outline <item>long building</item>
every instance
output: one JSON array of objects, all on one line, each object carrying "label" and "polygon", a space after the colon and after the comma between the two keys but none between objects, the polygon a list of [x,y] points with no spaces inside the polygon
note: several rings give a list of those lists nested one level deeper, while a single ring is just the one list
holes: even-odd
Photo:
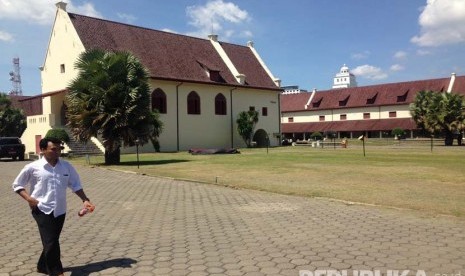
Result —
[{"label": "long building", "polygon": [[313,132],[330,133],[336,133],[338,138],[355,138],[363,134],[369,137],[378,138],[388,136],[394,128],[400,128],[408,132],[408,137],[414,138],[419,135],[418,129],[411,116],[409,107],[418,92],[424,90],[429,90],[438,92],[457,93],[465,95],[465,76],[457,76],[453,73],[450,78],[441,78],[358,87],[341,88],[322,91],[315,91],[308,93],[281,95],[281,128],[284,137],[291,139],[308,139]]}]

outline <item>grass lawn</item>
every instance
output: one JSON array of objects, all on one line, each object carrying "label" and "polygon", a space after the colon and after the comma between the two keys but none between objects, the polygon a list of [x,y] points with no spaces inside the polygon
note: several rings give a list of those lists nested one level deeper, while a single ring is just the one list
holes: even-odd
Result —
[{"label": "grass lawn", "polygon": [[[428,145],[412,146],[376,143],[367,143],[365,158],[359,141],[352,141],[347,149],[329,147],[324,149],[305,146],[270,148],[267,154],[267,149],[240,149],[241,154],[221,155],[191,155],[187,152],[171,153],[139,154],[141,168],[137,169],[136,154],[121,155],[121,165],[107,167],[115,169],[132,171],[149,175],[186,179],[227,186],[268,191],[277,193],[313,197],[323,197],[353,202],[419,210],[431,215],[441,214],[465,217],[465,147],[453,147],[435,146],[432,153]],[[91,165],[103,166],[103,156],[91,156]],[[74,164],[86,164],[85,158],[72,158]]]}]

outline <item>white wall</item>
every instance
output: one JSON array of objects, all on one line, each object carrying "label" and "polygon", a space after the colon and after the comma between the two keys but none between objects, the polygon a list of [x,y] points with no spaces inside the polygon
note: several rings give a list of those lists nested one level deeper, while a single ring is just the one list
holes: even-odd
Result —
[{"label": "white wall", "polygon": [[291,112],[287,112],[283,113],[281,120],[282,123],[288,123],[288,118],[293,116],[293,122],[297,123],[312,122],[316,122],[320,121],[319,118],[320,114],[325,116],[325,121],[340,121],[340,114],[346,114],[346,120],[364,120],[364,113],[370,113],[370,119],[389,119],[389,112],[396,111],[396,118],[411,118],[409,109],[409,105],[393,105],[391,106],[385,106],[363,107],[353,108],[335,109],[319,110],[313,111]]},{"label": "white wall", "polygon": [[[42,93],[55,91],[63,89],[68,86],[71,80],[77,76],[77,72],[74,68],[74,63],[81,52],[86,51],[70,20],[68,15],[65,11],[58,9],[54,25],[50,37],[49,44],[41,74],[42,82]],[[49,102],[50,98],[44,98],[44,114],[51,113],[51,103]],[[61,65],[64,65],[65,72],[61,73]]]},{"label": "white wall", "polygon": [[[250,106],[254,106],[260,115],[256,130],[262,128],[271,135],[279,132],[278,92],[261,90],[247,89],[234,89],[233,87],[186,83],[167,82],[157,81],[152,83],[152,91],[157,88],[163,89],[167,97],[167,114],[161,114],[160,118],[164,122],[163,131],[159,138],[161,149],[163,151],[177,151],[177,138],[179,141],[179,150],[186,150],[197,147],[204,148],[217,148],[244,147],[245,145],[241,137],[238,135],[236,121],[238,113],[242,111],[248,111]],[[201,100],[201,114],[196,115],[192,114],[187,114],[187,96],[191,91],[195,91],[199,96]],[[215,115],[215,98],[218,93],[222,93],[226,99],[227,115]],[[268,107],[268,116],[261,116],[262,107]],[[179,105],[176,104],[176,87],[178,85],[178,95]],[[231,120],[231,94],[232,98],[233,111]],[[179,116],[179,137],[178,136],[177,116]],[[271,143],[278,143],[272,140]],[[232,131],[231,128],[231,121],[232,119]]]}]

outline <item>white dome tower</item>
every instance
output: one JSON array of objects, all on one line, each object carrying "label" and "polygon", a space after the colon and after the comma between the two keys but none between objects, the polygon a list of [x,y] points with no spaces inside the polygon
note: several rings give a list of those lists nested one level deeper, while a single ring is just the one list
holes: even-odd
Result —
[{"label": "white dome tower", "polygon": [[357,83],[355,77],[351,72],[350,74],[349,68],[348,68],[345,63],[341,68],[339,74],[338,72],[334,78],[332,89],[338,88],[341,88],[356,87]]}]

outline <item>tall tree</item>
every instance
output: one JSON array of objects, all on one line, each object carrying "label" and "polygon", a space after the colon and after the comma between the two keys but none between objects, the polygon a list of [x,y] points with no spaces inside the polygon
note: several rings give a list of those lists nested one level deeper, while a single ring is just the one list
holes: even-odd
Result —
[{"label": "tall tree", "polygon": [[465,104],[463,96],[453,93],[444,93],[429,91],[420,91],[413,102],[410,107],[410,111],[414,120],[419,128],[432,135],[436,134],[440,134],[444,135],[446,146],[452,145],[454,134],[463,131],[465,116]]},{"label": "tall tree", "polygon": [[27,123],[26,122],[26,117],[21,110],[13,107],[11,101],[6,94],[0,92],[0,136],[9,137],[7,136],[14,137],[20,137],[26,128]]},{"label": "tall tree", "polygon": [[75,68],[79,70],[78,76],[69,84],[69,92],[66,97],[68,108],[67,114],[68,126],[77,140],[87,141],[93,136],[101,138],[105,149],[105,164],[118,164],[120,160],[120,146],[134,146],[137,139],[142,146],[150,140],[155,141],[162,129],[162,124],[156,113],[150,110],[150,94],[148,80],[148,73],[139,60],[129,52],[109,52],[97,49],[93,49],[82,53],[75,64]]},{"label": "tall tree", "polygon": [[244,111],[239,113],[236,122],[239,135],[242,137],[247,146],[247,147],[251,147],[252,137],[253,137],[255,125],[257,124],[259,118],[259,114],[257,111],[253,110],[248,110],[250,111]]}]

